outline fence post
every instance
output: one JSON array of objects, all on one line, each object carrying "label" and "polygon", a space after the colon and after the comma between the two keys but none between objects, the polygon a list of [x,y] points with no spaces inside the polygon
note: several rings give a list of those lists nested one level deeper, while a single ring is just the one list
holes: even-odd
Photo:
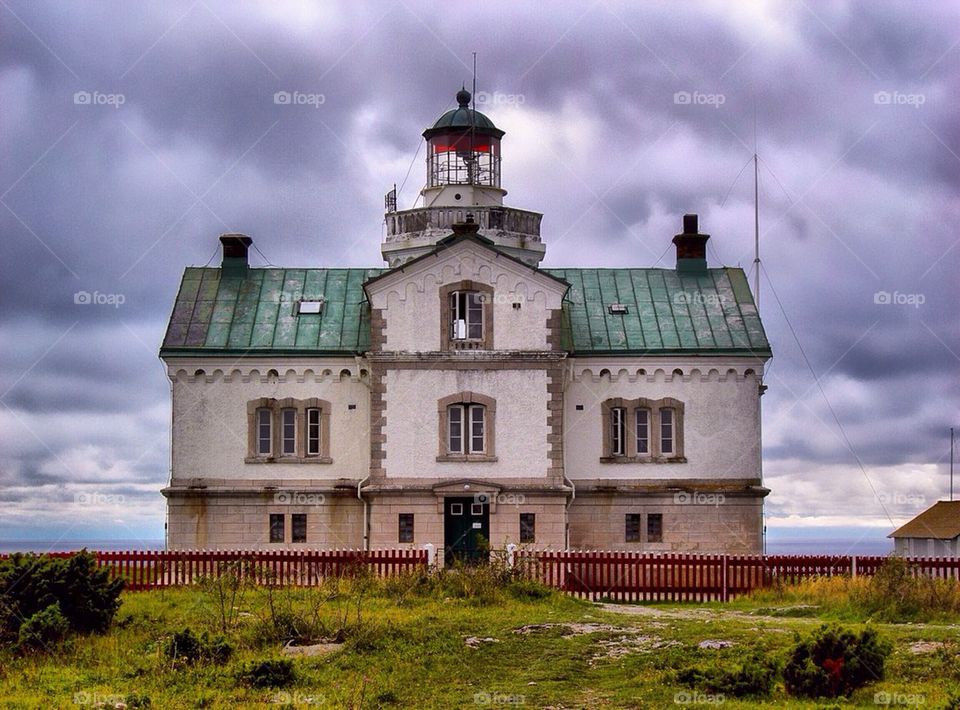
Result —
[{"label": "fence post", "polygon": [[856,555],[852,555],[851,560],[851,577],[856,578],[858,574],[857,563],[857,559]]},{"label": "fence post", "polygon": [[722,555],[722,601],[726,603],[729,599],[728,588],[728,556],[725,554]]},{"label": "fence post", "polygon": [[427,563],[429,568],[434,568],[436,561],[436,551],[435,546],[431,543],[427,543],[423,546],[427,553]]},{"label": "fence post", "polygon": [[515,555],[517,547],[516,543],[509,543],[506,545],[507,557],[507,564],[510,569],[513,569],[515,565]]}]

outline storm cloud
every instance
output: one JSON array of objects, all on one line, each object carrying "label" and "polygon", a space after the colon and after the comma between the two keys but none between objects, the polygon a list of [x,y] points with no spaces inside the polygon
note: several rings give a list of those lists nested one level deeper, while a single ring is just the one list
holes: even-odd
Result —
[{"label": "storm cloud", "polygon": [[[0,537],[162,537],[163,501],[159,493],[168,475],[169,391],[157,352],[183,267],[217,261],[217,234],[238,230],[254,237],[256,262],[290,266],[381,266],[382,196],[396,182],[402,208],[412,206],[424,177],[420,132],[453,103],[456,90],[471,82],[472,52],[478,52],[478,107],[505,130],[503,174],[508,204],[544,212],[545,266],[672,266],[671,239],[684,212],[697,212],[710,239],[710,263],[753,268],[752,153],[761,154],[761,311],[775,354],[766,379],[763,425],[770,525],[862,525],[888,529],[945,495],[948,426],[960,423],[960,323],[958,307],[960,136],[955,96],[960,95],[960,9],[950,3],[567,3],[545,9],[513,3],[237,3],[9,2],[0,3],[0,298]],[[277,91],[308,96],[304,103],[275,103]]]}]

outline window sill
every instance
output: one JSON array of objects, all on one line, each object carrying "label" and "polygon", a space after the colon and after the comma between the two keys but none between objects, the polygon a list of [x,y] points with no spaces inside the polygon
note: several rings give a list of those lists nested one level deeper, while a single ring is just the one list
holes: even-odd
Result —
[{"label": "window sill", "polygon": [[600,463],[609,464],[659,464],[682,463],[687,463],[687,459],[682,456],[661,457],[641,456],[608,456],[599,458]]},{"label": "window sill", "polygon": [[498,461],[498,457],[481,454],[470,454],[466,455],[456,454],[447,454],[436,456],[436,462],[494,462]]},{"label": "window sill", "polygon": [[248,464],[333,464],[332,458],[323,456],[313,456],[301,458],[290,456],[285,457],[245,457],[244,462]]}]

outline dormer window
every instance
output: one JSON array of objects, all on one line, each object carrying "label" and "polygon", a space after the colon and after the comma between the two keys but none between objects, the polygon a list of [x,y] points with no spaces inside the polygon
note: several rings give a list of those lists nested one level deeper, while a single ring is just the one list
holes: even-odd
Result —
[{"label": "dormer window", "polygon": [[482,298],[481,294],[475,291],[454,291],[450,296],[451,328],[450,340],[482,340],[483,334],[483,319]]}]

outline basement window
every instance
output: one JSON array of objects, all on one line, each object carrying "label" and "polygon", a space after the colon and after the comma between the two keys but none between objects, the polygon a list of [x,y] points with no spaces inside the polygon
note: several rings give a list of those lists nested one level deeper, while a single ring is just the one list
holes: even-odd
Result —
[{"label": "basement window", "polygon": [[414,543],[414,514],[410,513],[400,513],[398,516],[398,542],[403,543]]},{"label": "basement window", "polygon": [[302,300],[298,302],[297,314],[318,314],[322,313],[324,302],[323,300]]},{"label": "basement window", "polygon": [[269,514],[269,539],[271,543],[283,543],[284,541],[285,530],[284,515],[282,514]]},{"label": "basement window", "polygon": [[659,543],[663,541],[663,518],[661,513],[652,513],[647,515],[647,542],[652,543]]},{"label": "basement window", "polygon": [[301,513],[291,515],[291,539],[293,543],[305,543],[307,535],[307,515],[302,513]]}]

